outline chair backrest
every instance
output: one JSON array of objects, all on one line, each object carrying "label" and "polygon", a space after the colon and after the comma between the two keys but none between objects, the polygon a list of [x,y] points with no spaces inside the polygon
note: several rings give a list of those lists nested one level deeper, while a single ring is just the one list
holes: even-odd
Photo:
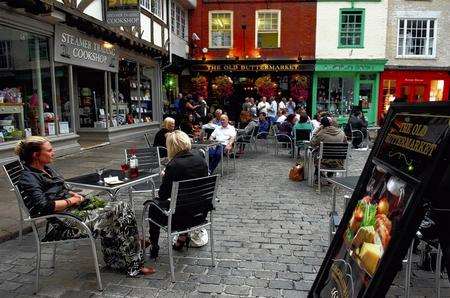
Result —
[{"label": "chair backrest", "polygon": [[172,186],[170,209],[171,214],[175,214],[176,210],[182,208],[182,209],[197,210],[212,210],[215,206],[215,200],[217,195],[218,181],[218,175],[213,175],[200,178],[186,180],[174,182]]},{"label": "chair backrest", "polygon": [[208,140],[215,129],[213,128],[205,128],[204,131],[206,135],[206,137]]},{"label": "chair backrest", "polygon": [[4,170],[13,189],[14,190],[20,211],[20,215],[22,219],[30,217],[28,208],[25,207],[23,194],[18,187],[18,183],[23,172],[24,168],[20,160],[16,160],[9,163],[3,165]]},{"label": "chair backrest", "polygon": [[346,160],[348,155],[349,149],[349,144],[345,142],[346,143],[327,143],[321,142],[320,145],[319,158],[324,159],[329,159]]},{"label": "chair backrest", "polygon": [[144,137],[148,147],[152,147],[153,146],[150,141],[151,137],[150,139],[150,134],[148,133],[144,133]]},{"label": "chair backrest", "polygon": [[251,135],[253,136],[251,137],[256,137],[258,135],[259,131],[259,126],[255,126],[252,131]]},{"label": "chair backrest", "polygon": [[137,157],[138,161],[138,166],[140,170],[146,171],[151,173],[156,172],[160,172],[160,164],[159,147],[148,147],[150,148],[125,149],[125,156],[127,163],[133,154]]},{"label": "chair backrest", "polygon": [[298,141],[309,141],[311,136],[311,130],[309,129],[295,129],[295,140]]},{"label": "chair backrest", "polygon": [[276,136],[276,142],[279,143],[292,143],[292,139],[289,135],[281,133],[277,133]]}]

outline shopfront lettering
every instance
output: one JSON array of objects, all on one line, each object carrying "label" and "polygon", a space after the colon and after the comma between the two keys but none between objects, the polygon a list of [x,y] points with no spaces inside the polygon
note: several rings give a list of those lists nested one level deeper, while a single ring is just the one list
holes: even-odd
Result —
[{"label": "shopfront lettering", "polygon": [[266,63],[262,64],[254,64],[250,65],[244,64],[206,64],[196,65],[192,66],[192,70],[195,71],[221,72],[222,71],[242,72],[251,71],[265,71],[269,72],[280,71],[297,71],[301,70],[300,64],[269,64]]},{"label": "shopfront lettering", "polygon": [[55,61],[76,65],[108,71],[117,72],[118,68],[117,50],[115,46],[106,42],[102,41],[86,36],[79,32],[60,25],[55,25]]}]

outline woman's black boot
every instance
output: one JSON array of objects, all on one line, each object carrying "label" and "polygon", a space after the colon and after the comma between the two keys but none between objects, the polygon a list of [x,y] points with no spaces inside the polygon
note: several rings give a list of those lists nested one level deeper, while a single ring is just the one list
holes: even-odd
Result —
[{"label": "woman's black boot", "polygon": [[151,249],[150,250],[150,258],[155,260],[155,262],[158,256],[159,250],[159,246],[157,245],[152,245]]}]

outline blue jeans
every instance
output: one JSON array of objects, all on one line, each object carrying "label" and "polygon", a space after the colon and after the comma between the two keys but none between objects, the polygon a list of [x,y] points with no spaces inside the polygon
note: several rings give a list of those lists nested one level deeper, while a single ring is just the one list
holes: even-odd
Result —
[{"label": "blue jeans", "polygon": [[211,175],[221,160],[222,156],[225,146],[220,144],[214,148],[210,148],[209,151],[209,171]]}]

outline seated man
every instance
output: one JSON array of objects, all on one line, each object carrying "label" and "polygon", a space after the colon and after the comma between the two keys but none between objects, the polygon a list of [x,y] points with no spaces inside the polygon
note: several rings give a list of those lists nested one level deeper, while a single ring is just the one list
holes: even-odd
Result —
[{"label": "seated man", "polygon": [[209,167],[210,173],[212,174],[219,163],[221,159],[223,151],[229,153],[231,150],[236,137],[236,131],[234,127],[229,124],[229,120],[227,115],[221,115],[220,120],[221,118],[221,126],[217,127],[210,136],[210,140],[215,140],[220,142],[220,144],[214,148],[209,148],[209,160],[210,158]]},{"label": "seated man", "polygon": [[[237,141],[244,142],[248,142],[250,141],[255,129],[259,130],[259,120],[257,116],[255,115],[251,121],[245,126],[243,133],[239,134],[237,137]],[[241,144],[239,148],[239,154],[243,154],[245,148],[245,144]]]}]

